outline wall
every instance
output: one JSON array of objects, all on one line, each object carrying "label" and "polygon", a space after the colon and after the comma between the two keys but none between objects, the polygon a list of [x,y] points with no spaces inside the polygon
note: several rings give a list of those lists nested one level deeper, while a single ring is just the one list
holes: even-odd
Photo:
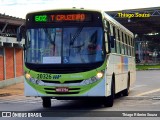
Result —
[{"label": "wall", "polygon": [[19,48],[17,48],[16,50],[15,48],[16,58],[16,77],[22,76],[23,74],[23,50]]},{"label": "wall", "polygon": [[10,79],[22,76],[23,74],[23,49],[21,48],[5,47],[1,47],[0,50],[1,51],[0,54],[1,52],[0,57],[0,82]]},{"label": "wall", "polygon": [[14,78],[14,48],[5,48],[6,64],[5,68],[6,66],[6,79]]},{"label": "wall", "polygon": [[1,54],[0,56],[0,81],[4,79],[4,63],[3,65],[4,61],[4,58]]}]

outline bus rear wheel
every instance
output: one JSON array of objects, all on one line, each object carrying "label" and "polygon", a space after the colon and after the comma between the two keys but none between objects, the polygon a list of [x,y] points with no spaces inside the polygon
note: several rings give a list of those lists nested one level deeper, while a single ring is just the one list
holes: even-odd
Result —
[{"label": "bus rear wheel", "polygon": [[51,106],[51,98],[47,97],[42,97],[42,102],[43,108],[50,108]]},{"label": "bus rear wheel", "polygon": [[103,103],[105,107],[112,107],[114,102],[115,94],[115,84],[114,80],[112,80],[111,87],[111,95],[109,97],[105,97]]}]

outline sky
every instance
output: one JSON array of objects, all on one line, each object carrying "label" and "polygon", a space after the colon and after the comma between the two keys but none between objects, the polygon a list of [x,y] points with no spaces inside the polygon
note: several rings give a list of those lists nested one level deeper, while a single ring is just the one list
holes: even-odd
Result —
[{"label": "sky", "polygon": [[107,11],[112,11],[128,9],[144,8],[153,7],[160,7],[160,1],[158,0],[0,0],[0,13],[12,16],[21,18],[25,18],[26,14],[29,12],[41,10],[55,9],[60,8],[70,8],[74,7],[79,8],[93,9],[97,9]]}]

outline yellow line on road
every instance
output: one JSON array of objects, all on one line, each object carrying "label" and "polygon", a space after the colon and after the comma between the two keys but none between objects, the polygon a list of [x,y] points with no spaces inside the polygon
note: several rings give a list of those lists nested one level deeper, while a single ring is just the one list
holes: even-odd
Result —
[{"label": "yellow line on road", "polygon": [[134,97],[141,96],[153,93],[158,92],[160,91],[160,89],[156,89],[146,92],[141,93],[134,96]]}]

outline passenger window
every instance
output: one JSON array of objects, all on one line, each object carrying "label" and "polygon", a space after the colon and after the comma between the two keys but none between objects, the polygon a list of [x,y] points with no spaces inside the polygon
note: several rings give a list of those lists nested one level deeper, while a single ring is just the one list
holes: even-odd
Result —
[{"label": "passenger window", "polygon": [[128,52],[127,45],[125,45],[125,55],[128,55]]},{"label": "passenger window", "polygon": [[121,53],[124,54],[125,54],[124,44],[122,42],[121,44]]},{"label": "passenger window", "polygon": [[124,32],[123,36],[124,42],[126,45],[126,34]]},{"label": "passenger window", "polygon": [[115,29],[115,34],[116,40],[120,39],[118,37],[118,29]]},{"label": "passenger window", "polygon": [[121,52],[120,46],[120,42],[118,41],[116,41],[116,43],[117,53],[120,54]]},{"label": "passenger window", "polygon": [[114,47],[111,47],[111,52],[114,53],[116,52],[116,36],[115,25],[114,27],[111,23],[110,25],[110,37],[112,37],[111,41],[112,39],[112,41],[109,42],[112,44],[114,44]]}]

